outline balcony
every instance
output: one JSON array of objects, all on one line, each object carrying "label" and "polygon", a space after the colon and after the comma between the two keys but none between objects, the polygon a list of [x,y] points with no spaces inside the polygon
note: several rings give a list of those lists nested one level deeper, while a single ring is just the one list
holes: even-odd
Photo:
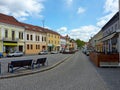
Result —
[{"label": "balcony", "polygon": [[12,41],[16,42],[20,39],[16,38],[5,38],[5,37],[1,40],[6,41]]}]

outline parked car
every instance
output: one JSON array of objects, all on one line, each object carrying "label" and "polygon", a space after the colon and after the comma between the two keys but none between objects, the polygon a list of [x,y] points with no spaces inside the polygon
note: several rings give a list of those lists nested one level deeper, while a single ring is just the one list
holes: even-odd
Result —
[{"label": "parked car", "polygon": [[48,54],[48,51],[46,50],[44,50],[38,53],[40,55]]},{"label": "parked car", "polygon": [[85,54],[88,56],[89,56],[89,55],[91,51],[92,50],[86,50]]},{"label": "parked car", "polygon": [[0,58],[4,57],[3,56],[3,53],[0,52]]},{"label": "parked car", "polygon": [[51,51],[51,54],[57,54],[59,52],[57,51]]},{"label": "parked car", "polygon": [[24,52],[16,51],[14,52],[8,53],[7,56],[8,57],[21,56],[25,55],[22,53]]}]

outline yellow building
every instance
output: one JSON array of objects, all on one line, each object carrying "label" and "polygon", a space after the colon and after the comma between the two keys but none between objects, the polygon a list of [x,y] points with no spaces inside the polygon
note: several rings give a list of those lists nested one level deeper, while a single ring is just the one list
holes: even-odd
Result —
[{"label": "yellow building", "polygon": [[0,52],[7,53],[11,52],[18,51],[18,50],[24,52],[24,27],[21,26],[21,25],[14,17],[2,14],[0,14],[0,18],[1,16],[0,21]]},{"label": "yellow building", "polygon": [[48,49],[46,47],[46,34],[43,29],[43,28],[36,26],[28,24],[22,23],[21,23],[25,28],[25,54],[38,54],[40,51]]},{"label": "yellow building", "polygon": [[45,28],[46,29],[44,29],[47,34],[47,47],[48,51],[54,51],[52,50],[59,51],[60,49],[60,34],[56,32]]}]

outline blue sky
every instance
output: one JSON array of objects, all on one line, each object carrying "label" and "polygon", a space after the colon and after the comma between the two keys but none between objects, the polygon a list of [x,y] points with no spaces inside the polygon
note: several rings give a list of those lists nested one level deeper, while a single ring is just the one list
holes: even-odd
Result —
[{"label": "blue sky", "polygon": [[0,0],[0,13],[5,13],[3,14],[11,15],[17,18],[17,20],[27,23],[35,25],[42,26],[42,22],[44,19],[44,24],[46,28],[49,28],[60,33],[63,36],[68,34],[71,38],[77,39],[78,38],[82,40],[87,41],[98,32],[105,23],[118,11],[118,0]]}]

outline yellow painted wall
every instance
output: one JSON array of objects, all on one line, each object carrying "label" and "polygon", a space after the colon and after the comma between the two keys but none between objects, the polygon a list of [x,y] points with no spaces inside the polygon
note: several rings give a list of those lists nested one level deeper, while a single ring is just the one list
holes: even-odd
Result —
[{"label": "yellow painted wall", "polygon": [[[42,46],[44,46],[44,44],[38,43],[26,43],[26,44],[25,48],[26,46],[25,54],[38,54],[41,50],[42,52]],[[40,45],[40,49],[36,49],[36,45]],[[27,49],[27,45],[29,45],[29,49]],[[31,44],[33,48],[31,50]]]},{"label": "yellow painted wall", "polygon": [[[51,44],[54,45],[53,51],[54,50],[56,50],[54,49],[58,46],[60,46],[60,35],[51,33],[47,33],[47,44]],[[49,43],[49,41],[50,41],[50,42]]]},{"label": "yellow painted wall", "polygon": [[[32,40],[26,41],[25,46],[25,54],[38,54],[41,50],[42,52],[42,46],[48,47],[46,46],[46,42],[36,41],[36,38],[34,42],[33,40],[31,41]],[[44,33],[36,32],[34,31],[30,31],[26,30],[25,32],[30,35],[32,34],[33,35],[34,33],[35,37],[34,35],[35,38],[37,34],[38,35],[40,36],[40,34],[43,35],[47,35]],[[27,50],[27,46],[28,44],[33,46],[33,49],[28,49]],[[40,49],[36,49],[36,45],[40,45]],[[27,38],[27,34],[26,37],[24,38]],[[41,41],[41,36],[40,39]],[[31,46],[29,47],[31,48]],[[30,40],[30,37],[29,38]]]}]

